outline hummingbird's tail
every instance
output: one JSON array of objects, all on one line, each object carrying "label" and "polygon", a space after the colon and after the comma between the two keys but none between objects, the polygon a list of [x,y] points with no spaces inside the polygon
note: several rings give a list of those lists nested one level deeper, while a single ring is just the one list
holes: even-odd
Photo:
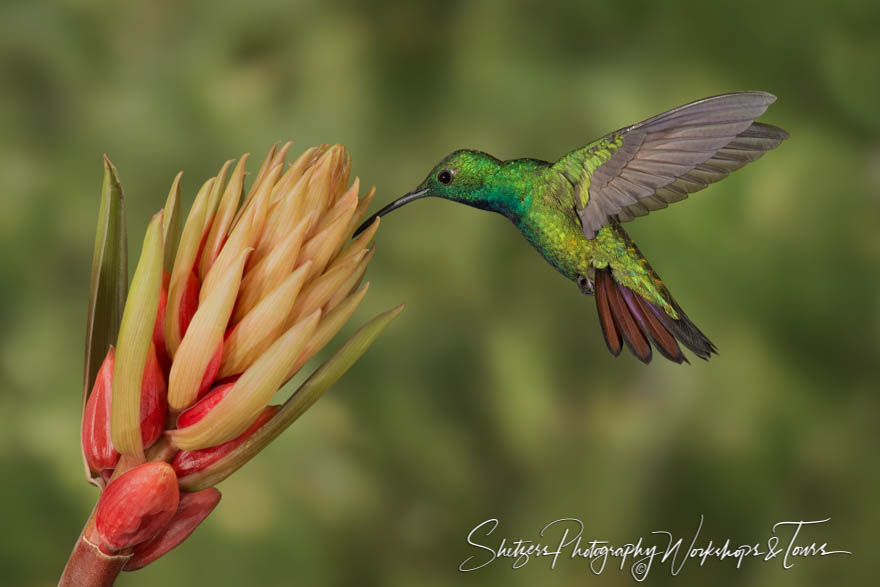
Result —
[{"label": "hummingbird's tail", "polygon": [[617,282],[610,267],[595,270],[595,291],[600,322],[607,345],[613,356],[618,356],[624,343],[638,359],[647,364],[652,358],[651,342],[665,358],[677,363],[688,362],[678,343],[682,344],[700,358],[707,360],[713,353],[717,354],[717,348],[691,321],[672,297],[667,297],[680,318],[675,319],[630,288]]}]

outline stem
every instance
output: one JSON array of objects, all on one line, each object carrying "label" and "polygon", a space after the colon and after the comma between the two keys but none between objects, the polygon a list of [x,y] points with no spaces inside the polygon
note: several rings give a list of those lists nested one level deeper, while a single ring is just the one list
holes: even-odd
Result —
[{"label": "stem", "polygon": [[93,511],[77,541],[69,558],[59,582],[59,587],[107,587],[113,585],[117,577],[131,556],[130,552],[126,554],[119,554],[109,555],[102,552],[97,545],[87,539],[85,534],[94,534],[94,511]]}]

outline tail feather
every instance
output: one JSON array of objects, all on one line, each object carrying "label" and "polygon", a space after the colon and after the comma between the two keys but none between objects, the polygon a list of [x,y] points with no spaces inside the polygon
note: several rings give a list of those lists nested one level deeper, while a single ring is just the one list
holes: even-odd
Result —
[{"label": "tail feather", "polygon": [[696,326],[687,316],[678,304],[673,299],[672,303],[673,307],[679,315],[679,319],[677,320],[670,318],[663,312],[647,302],[667,328],[681,343],[698,357],[704,360],[708,360],[712,354],[718,354],[718,349]]},{"label": "tail feather", "polygon": [[607,347],[613,356],[617,357],[620,353],[623,345],[621,335],[617,328],[608,297],[609,288],[604,282],[605,276],[604,272],[596,272],[596,285],[595,293],[600,322]]},{"label": "tail feather", "polygon": [[609,350],[616,356],[621,352],[623,342],[637,358],[646,364],[652,359],[651,344],[666,358],[677,363],[688,362],[678,343],[682,344],[700,358],[707,360],[711,354],[717,353],[717,348],[690,320],[673,299],[672,304],[680,318],[674,319],[632,290],[615,281],[610,267],[596,270],[595,278],[597,307],[604,336]]},{"label": "tail feather", "polygon": [[603,277],[611,311],[618,333],[632,353],[644,363],[650,362],[652,353],[650,344],[642,331],[636,318],[630,310],[625,300],[621,289],[614,281],[610,273],[606,273]]},{"label": "tail feather", "polygon": [[643,329],[663,356],[676,363],[688,362],[681,349],[677,343],[675,337],[659,319],[653,306],[636,293],[624,287],[622,291],[631,311],[638,319]]}]

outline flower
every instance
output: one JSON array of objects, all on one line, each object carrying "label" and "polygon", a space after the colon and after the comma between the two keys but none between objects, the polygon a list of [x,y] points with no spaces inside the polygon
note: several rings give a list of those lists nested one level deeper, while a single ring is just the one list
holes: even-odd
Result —
[{"label": "flower", "polygon": [[313,404],[361,355],[402,309],[402,305],[375,317],[355,333],[281,405],[268,405],[274,394],[332,339],[363,301],[370,282],[360,283],[376,249],[370,244],[380,220],[351,241],[351,235],[364,216],[375,189],[360,198],[358,177],[349,185],[350,157],[342,145],[312,147],[287,166],[285,161],[292,142],[270,150],[246,193],[244,188],[248,155],[224,164],[217,175],[203,183],[180,230],[180,173],[174,180],[164,209],[153,217],[146,231],[140,257],[126,297],[121,189],[115,169],[105,157],[105,179],[92,274],[85,385],[92,390],[84,403],[81,443],[91,482],[105,489],[83,534],[62,577],[76,577],[77,561],[91,546],[116,560],[116,571],[139,569],[178,545],[216,506],[221,496],[213,486],[245,464]]}]

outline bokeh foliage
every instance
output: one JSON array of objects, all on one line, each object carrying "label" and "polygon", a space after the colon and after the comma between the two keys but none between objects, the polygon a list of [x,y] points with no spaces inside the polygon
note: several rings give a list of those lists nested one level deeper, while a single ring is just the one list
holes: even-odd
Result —
[{"label": "bokeh foliage", "polygon": [[296,138],[298,146],[341,141],[352,150],[355,174],[378,187],[377,204],[411,190],[440,157],[458,147],[480,148],[503,158],[527,156],[552,159],[594,137],[692,99],[735,89],[763,89],[780,96],[764,120],[786,127],[793,137],[764,159],[689,200],[627,227],[688,313],[721,348],[720,358],[688,367],[607,355],[592,304],[533,252],[505,219],[439,201],[422,201],[383,221],[362,320],[402,300],[409,308],[336,388],[243,473],[222,484],[222,505],[188,543],[155,566],[125,578],[125,585],[485,585],[632,584],[627,575],[613,568],[594,578],[581,561],[564,561],[552,572],[542,560],[513,572],[507,560],[475,573],[459,574],[469,528],[490,517],[501,518],[499,536],[534,538],[543,524],[566,515],[583,519],[590,537],[626,543],[659,528],[688,537],[705,513],[704,537],[740,542],[765,541],[774,522],[792,519],[833,519],[809,538],[855,552],[854,556],[804,560],[786,572],[776,563],[690,565],[676,578],[659,566],[651,582],[673,585],[857,585],[875,576],[877,457],[880,219],[880,14],[872,0],[833,2],[577,2],[478,0],[467,2],[100,2],[82,1],[0,3],[0,254],[2,341],[0,360],[0,460],[5,472],[0,497],[0,568],[6,585],[54,584],[95,495],[81,477],[77,419],[88,278],[104,151],[120,168],[133,244],[163,201],[175,172],[183,168],[186,201],[223,160],[250,150],[258,160],[274,139]]}]

